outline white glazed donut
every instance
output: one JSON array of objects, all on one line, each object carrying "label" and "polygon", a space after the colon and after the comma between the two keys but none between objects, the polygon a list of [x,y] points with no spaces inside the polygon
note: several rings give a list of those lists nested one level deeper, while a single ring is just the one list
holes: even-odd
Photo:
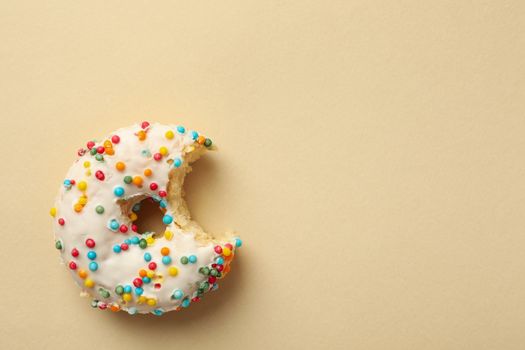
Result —
[{"label": "white glazed donut", "polygon": [[[182,187],[185,175],[191,170],[190,164],[211,146],[211,141],[194,131],[187,131],[181,126],[144,123],[118,130],[99,143],[92,141],[78,151],[78,158],[68,172],[50,214],[54,219],[55,245],[61,252],[62,259],[76,282],[86,294],[92,297],[92,307],[115,311],[124,310],[131,314],[140,313],[151,313],[161,315],[165,312],[184,308],[199,300],[203,294],[218,287],[217,281],[228,273],[236,249],[242,245],[240,238],[228,236],[219,239],[204,232],[197,223],[191,220],[183,195]],[[135,223],[141,200],[152,198],[164,212],[163,221],[166,226],[165,232],[138,232]]]}]

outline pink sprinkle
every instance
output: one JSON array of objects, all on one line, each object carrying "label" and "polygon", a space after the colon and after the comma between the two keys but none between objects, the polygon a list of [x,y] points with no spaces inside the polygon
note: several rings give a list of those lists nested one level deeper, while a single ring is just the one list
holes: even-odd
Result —
[{"label": "pink sprinkle", "polygon": [[156,161],[160,161],[162,158],[162,154],[160,153],[155,153],[154,156],[153,156]]},{"label": "pink sprinkle", "polygon": [[87,147],[90,151],[95,145],[96,144],[92,141],[89,141],[88,143],[87,141]]},{"label": "pink sprinkle", "polygon": [[143,121],[141,124],[142,129],[145,129],[149,127],[150,123],[146,121]]}]

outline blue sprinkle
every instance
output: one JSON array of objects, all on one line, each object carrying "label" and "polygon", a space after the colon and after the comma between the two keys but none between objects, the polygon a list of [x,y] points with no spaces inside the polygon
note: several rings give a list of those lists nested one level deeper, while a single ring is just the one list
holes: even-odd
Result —
[{"label": "blue sprinkle", "polygon": [[150,253],[145,253],[144,256],[144,260],[147,262],[151,261],[152,258]]},{"label": "blue sprinkle", "polygon": [[135,288],[135,294],[139,296],[143,294],[144,290],[142,289],[144,288],[139,287]]},{"label": "blue sprinkle", "polygon": [[147,149],[145,149],[141,151],[142,156],[147,157],[151,157],[151,152]]},{"label": "blue sprinkle", "polygon": [[115,187],[114,192],[115,196],[120,197],[122,197],[123,196],[125,192],[124,188],[123,188],[119,186],[117,187]]},{"label": "blue sprinkle", "polygon": [[173,217],[170,215],[164,215],[163,219],[162,220],[164,224],[168,225],[172,223],[173,221]]},{"label": "blue sprinkle", "polygon": [[179,167],[182,165],[182,160],[179,158],[175,158],[173,162],[174,166],[178,168]]},{"label": "blue sprinkle", "polygon": [[216,264],[221,265],[225,264],[224,263],[224,259],[222,257],[218,257],[216,260]]},{"label": "blue sprinkle", "polygon": [[191,131],[192,136],[193,140],[196,140],[197,139],[199,135],[198,132],[194,131]]},{"label": "blue sprinkle", "polygon": [[197,259],[198,258],[194,255],[190,255],[188,258],[189,262],[192,263],[196,263]]},{"label": "blue sprinkle", "polygon": [[134,204],[132,208],[133,213],[134,212],[136,212],[140,211],[141,207],[140,201],[139,203]]},{"label": "blue sprinkle", "polygon": [[131,243],[136,245],[137,244],[138,244],[140,240],[139,237],[135,236],[131,238]]},{"label": "blue sprinkle", "polygon": [[152,315],[153,314],[157,316],[162,316],[164,314],[164,310],[160,308],[158,309],[156,309],[152,311]]},{"label": "blue sprinkle", "polygon": [[94,251],[90,251],[87,253],[87,257],[91,260],[95,260],[97,256],[96,252]]},{"label": "blue sprinkle", "polygon": [[235,238],[235,246],[237,247],[241,247],[242,245],[242,240],[239,238]]},{"label": "blue sprinkle", "polygon": [[95,262],[91,262],[89,265],[89,269],[92,271],[96,271],[98,268],[98,264]]},{"label": "blue sprinkle", "polygon": [[114,245],[113,247],[113,251],[116,253],[120,253],[121,252],[121,248],[120,245]]},{"label": "blue sprinkle", "polygon": [[161,197],[157,195],[153,195],[151,198],[156,202],[160,202],[161,198]]},{"label": "blue sprinkle", "polygon": [[129,239],[125,239],[124,242],[125,243],[128,245],[132,244],[131,243],[131,240]]},{"label": "blue sprinkle", "polygon": [[160,199],[159,205],[161,208],[165,208],[167,207],[167,203],[163,198],[161,201]]},{"label": "blue sprinkle", "polygon": [[114,220],[111,220],[109,225],[110,229],[115,230],[117,230],[119,228],[119,224],[117,220],[113,219]]},{"label": "blue sprinkle", "polygon": [[126,285],[125,287],[124,285],[124,293],[131,293],[132,291],[132,287],[130,285]]},{"label": "blue sprinkle", "polygon": [[147,284],[151,282],[151,279],[147,276],[146,276],[142,278],[144,284]]},{"label": "blue sprinkle", "polygon": [[168,265],[170,264],[172,260],[170,256],[163,256],[162,259],[163,264]]},{"label": "blue sprinkle", "polygon": [[186,298],[182,301],[182,302],[181,306],[185,308],[189,307],[190,303],[190,299]]},{"label": "blue sprinkle", "polygon": [[177,130],[180,134],[184,134],[185,132],[185,128],[182,126],[177,126]]},{"label": "blue sprinkle", "polygon": [[178,289],[174,291],[172,295],[172,298],[177,299],[177,300],[182,299],[182,298],[184,295],[182,291]]},{"label": "blue sprinkle", "polygon": [[218,283],[214,283],[212,289],[212,291],[214,291],[218,289],[219,287]]}]

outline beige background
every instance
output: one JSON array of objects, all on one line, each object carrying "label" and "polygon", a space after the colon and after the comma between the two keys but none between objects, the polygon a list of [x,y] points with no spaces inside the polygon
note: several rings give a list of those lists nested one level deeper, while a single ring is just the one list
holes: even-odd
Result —
[{"label": "beige background", "polygon": [[[1,278],[0,349],[15,349],[521,349],[525,348],[525,134],[525,5],[517,1],[311,1],[282,2],[245,0],[204,2],[4,1],[0,4],[1,207]],[[231,273],[218,290],[187,311],[160,318],[98,312],[79,296],[53,246],[49,208],[78,147],[87,140],[141,120],[183,124],[210,134],[220,149],[198,163],[186,186],[193,215],[210,231],[237,230],[246,242]]]}]

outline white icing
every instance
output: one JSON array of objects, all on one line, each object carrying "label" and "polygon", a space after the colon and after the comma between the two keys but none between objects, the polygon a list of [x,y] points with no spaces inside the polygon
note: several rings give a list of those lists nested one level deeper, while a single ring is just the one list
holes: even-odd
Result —
[{"label": "white icing", "polygon": [[[184,232],[173,222],[165,228],[173,233],[173,239],[167,240],[161,232],[153,244],[145,249],[140,248],[138,244],[129,244],[128,250],[115,253],[112,248],[135,236],[146,238],[132,231],[130,219],[122,213],[121,207],[116,200],[131,198],[135,196],[157,196],[160,190],[167,190],[169,172],[174,166],[171,161],[177,156],[184,161],[186,147],[195,144],[191,132],[179,133],[176,126],[170,125],[151,124],[147,129],[147,138],[141,142],[136,135],[142,129],[140,125],[119,129],[106,138],[111,141],[111,136],[117,135],[121,138],[119,144],[113,144],[114,155],[104,155],[104,161],[98,161],[88,151],[77,159],[66,175],[65,179],[73,179],[76,183],[69,189],[61,185],[56,202],[56,215],[54,221],[55,238],[62,243],[62,258],[73,278],[79,286],[101,304],[116,305],[131,313],[147,313],[155,310],[168,311],[176,309],[186,297],[191,298],[195,296],[199,285],[209,279],[199,272],[199,267],[212,265],[219,256],[214,250],[215,244],[210,243],[204,244],[197,241],[193,232]],[[152,255],[151,261],[157,264],[156,274],[163,278],[153,278],[151,283],[142,285],[144,297],[156,299],[156,306],[151,306],[146,303],[139,303],[133,283],[140,269],[148,270],[148,264],[143,257],[146,252]],[[80,181],[87,182],[87,203],[79,213],[75,212],[74,207],[82,193],[77,186]],[[115,291],[116,285],[131,286],[133,299],[127,303]],[[125,175],[140,175],[144,181],[142,187],[124,183],[123,179]],[[129,227],[127,234],[111,230],[108,225],[113,218]],[[79,268],[89,273],[87,278],[93,280],[95,286],[88,289],[78,274]],[[170,249],[171,264],[163,265],[160,251],[163,246]],[[98,255],[94,261],[98,264],[98,270],[90,271],[88,267],[91,261],[86,254],[92,250]],[[153,160],[153,155],[163,146],[170,152],[159,161]],[[184,265],[180,262],[181,256],[197,256],[197,262]],[[114,189],[117,185],[125,189],[125,195],[119,199],[114,193]],[[173,291],[180,289],[184,294],[183,299],[178,300],[172,298]],[[168,266],[175,266],[178,270],[178,276],[169,276]],[[126,169],[120,172],[115,169],[118,161],[125,162]],[[85,242],[89,237],[96,242],[95,248],[88,248]],[[104,172],[105,178],[102,182],[94,176],[97,170]],[[110,292],[110,298],[105,298],[98,292],[101,287]],[[173,139],[167,139],[164,134],[171,129],[174,134]],[[152,176],[146,177],[142,172],[147,168],[152,169]],[[103,214],[98,214],[95,209],[99,204],[105,208]],[[158,189],[151,191],[148,185],[153,182],[158,183]],[[68,265],[71,260],[77,264],[77,270],[71,270]],[[81,253],[76,258],[71,255],[73,247]],[[166,208],[168,215],[174,211],[169,201]],[[57,223],[60,217],[66,221],[63,226]],[[155,283],[161,283],[161,289],[155,289]],[[95,147],[103,145],[104,138],[101,142],[96,142]],[[90,162],[90,168],[83,167],[86,161]],[[210,290],[218,287],[210,284]],[[235,239],[231,243],[235,249]]]}]

